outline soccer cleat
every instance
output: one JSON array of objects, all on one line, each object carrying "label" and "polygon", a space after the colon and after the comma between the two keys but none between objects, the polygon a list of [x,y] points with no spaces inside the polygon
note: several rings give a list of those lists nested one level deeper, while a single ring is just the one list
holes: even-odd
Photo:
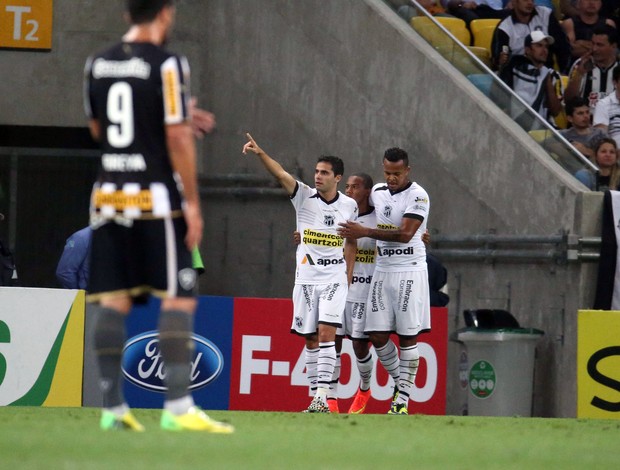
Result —
[{"label": "soccer cleat", "polygon": [[348,412],[350,414],[362,414],[365,410],[369,399],[371,395],[370,389],[363,391],[359,388]]},{"label": "soccer cleat", "polygon": [[315,396],[307,409],[302,412],[307,413],[330,413],[330,410],[324,400],[317,396]]},{"label": "soccer cleat", "polygon": [[232,425],[214,420],[197,407],[191,407],[188,412],[182,415],[175,415],[168,411],[164,410],[161,417],[160,425],[163,430],[172,431],[199,431],[222,434],[230,434],[234,432],[234,428]]},{"label": "soccer cleat", "polygon": [[137,420],[130,411],[127,412],[120,417],[110,411],[103,410],[100,422],[100,428],[105,431],[112,430],[125,430],[137,432],[144,432],[145,430],[144,426],[140,423]]},{"label": "soccer cleat", "polygon": [[399,395],[399,392],[398,385],[394,385],[392,401],[392,405],[393,404],[396,402]]},{"label": "soccer cleat", "polygon": [[407,406],[405,403],[397,403],[393,402],[390,409],[387,413],[387,414],[392,415],[408,415],[408,411]]},{"label": "soccer cleat", "polygon": [[330,413],[339,414],[339,407],[337,398],[327,398],[327,403]]}]

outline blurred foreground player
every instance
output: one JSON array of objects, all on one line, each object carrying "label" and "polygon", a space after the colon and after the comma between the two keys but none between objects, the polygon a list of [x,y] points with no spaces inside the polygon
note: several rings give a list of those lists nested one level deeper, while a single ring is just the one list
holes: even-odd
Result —
[{"label": "blurred foreground player", "polygon": [[234,427],[213,420],[196,407],[189,392],[193,321],[197,273],[192,268],[191,249],[199,245],[203,227],[196,178],[196,150],[190,122],[189,67],[185,58],[168,52],[162,48],[173,25],[175,10],[171,0],[127,0],[127,14],[131,25],[122,42],[88,59],[85,71],[85,106],[91,132],[102,148],[101,168],[91,196],[91,225],[93,232],[88,300],[100,303],[101,311],[95,334],[95,348],[100,369],[104,404],[100,425],[103,430],[115,429],[144,430],[129,409],[122,396],[121,359],[125,336],[125,319],[134,302],[152,294],[162,298],[159,322],[159,347],[166,366],[165,382],[167,389],[161,420],[161,428],[172,431],[190,430],[232,434]]}]

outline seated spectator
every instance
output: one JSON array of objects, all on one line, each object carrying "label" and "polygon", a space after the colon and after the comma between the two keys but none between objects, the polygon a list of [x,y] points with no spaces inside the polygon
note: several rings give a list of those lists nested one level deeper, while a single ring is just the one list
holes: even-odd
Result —
[{"label": "seated spectator", "polygon": [[593,120],[593,125],[605,131],[611,138],[615,139],[616,143],[620,146],[620,64],[612,70],[612,79],[615,89],[614,93],[611,93],[597,103],[595,108]]},{"label": "seated spectator", "polygon": [[602,6],[601,0],[577,0],[578,15],[565,19],[561,24],[562,28],[565,32],[569,41],[571,48],[571,55],[574,60],[585,55],[592,50],[592,38],[595,28],[599,28],[606,25],[615,28],[616,24],[610,19],[604,17],[599,14]]},{"label": "seated spectator", "polygon": [[587,101],[580,97],[574,97],[567,102],[565,107],[567,119],[570,125],[570,128],[559,131],[562,136],[567,140],[580,152],[585,156],[592,160],[594,159],[594,149],[599,140],[608,136],[602,129],[592,127],[591,122],[590,108]]},{"label": "seated spectator", "polygon": [[[500,79],[504,82],[545,120],[558,115],[562,109],[562,104],[555,91],[555,82],[561,78],[554,70],[546,66],[550,45],[553,44],[554,39],[540,31],[534,31],[525,37],[524,44],[524,55],[514,55],[502,69],[499,75]],[[531,130],[536,126],[532,123],[519,122],[523,119],[520,111],[523,107],[517,103],[515,108],[508,109],[508,113],[526,129]]]},{"label": "seated spectator", "polygon": [[513,8],[512,13],[498,24],[494,34],[491,46],[491,50],[494,66],[499,69],[508,62],[510,55],[524,55],[524,39],[531,32],[540,31],[554,40],[546,64],[548,68],[554,68],[554,60],[557,60],[557,70],[563,73],[567,73],[570,63],[570,46],[565,34],[550,8],[535,6],[533,0],[512,0]]},{"label": "seated spectator", "polygon": [[614,91],[612,76],[612,71],[619,63],[617,54],[618,40],[617,30],[609,25],[604,25],[594,29],[591,39],[592,48],[574,63],[569,73],[569,80],[564,95],[565,102],[576,95],[588,100],[592,114],[598,101]]},{"label": "seated spectator", "polygon": [[509,15],[512,11],[504,8],[502,0],[447,0],[447,9],[450,14],[465,21],[468,27],[471,21],[478,19],[502,19]]},{"label": "seated spectator", "polygon": [[593,171],[585,169],[579,170],[575,175],[576,178],[591,190],[595,191],[616,190],[620,190],[620,169],[618,166],[618,147],[615,140],[607,137],[600,140],[596,146],[594,151],[595,153],[594,162],[599,168],[599,172],[595,174]]}]

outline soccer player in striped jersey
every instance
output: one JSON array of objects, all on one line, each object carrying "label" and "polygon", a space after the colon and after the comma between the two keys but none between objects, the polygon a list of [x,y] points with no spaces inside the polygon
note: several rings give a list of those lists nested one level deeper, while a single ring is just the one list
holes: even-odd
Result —
[{"label": "soccer player in striped jersey", "polygon": [[100,425],[103,430],[124,429],[143,432],[144,427],[136,420],[122,396],[121,361],[125,337],[125,319],[135,301],[141,301],[146,295],[153,294],[162,298],[159,320],[159,348],[166,367],[166,395],[160,425],[165,430],[177,431],[186,430],[225,433],[233,433],[233,426],[213,420],[195,406],[189,390],[193,344],[191,337],[195,307],[196,273],[192,267],[191,250],[199,245],[203,227],[196,175],[196,151],[190,118],[189,67],[185,58],[166,51],[163,46],[174,23],[175,9],[172,0],[127,0],[127,11],[130,27],[121,42],[89,58],[85,68],[85,108],[91,133],[102,147],[101,168],[91,196],[90,224],[92,229],[91,268],[88,287],[89,301],[99,302],[101,309],[96,327],[94,342],[100,370],[104,404]]},{"label": "soccer player in striped jersey", "polygon": [[317,388],[307,412],[330,413],[327,398],[336,363],[335,337],[337,328],[342,326],[342,317],[347,297],[348,285],[351,280],[357,244],[354,239],[346,240],[337,233],[338,224],[358,218],[357,202],[338,191],[337,186],[344,172],[344,166],[340,157],[322,156],[317,161],[314,178],[315,188],[298,181],[264,151],[248,133],[248,141],[243,148],[244,155],[250,152],[256,154],[269,173],[273,175],[289,195],[297,214],[297,228],[301,236],[301,243],[297,246],[295,284],[293,294],[293,315],[291,332],[305,337],[306,357],[306,367],[311,389]]},{"label": "soccer player in striped jersey", "polygon": [[[410,170],[407,152],[399,148],[390,148],[384,153],[383,164],[386,183],[374,185],[369,202],[376,208],[377,228],[366,227],[354,221],[342,223],[339,233],[344,237],[357,239],[367,237],[377,240],[377,260],[368,298],[365,332],[368,333],[379,359],[396,384],[394,396],[388,414],[408,415],[408,401],[413,388],[419,361],[417,339],[419,334],[430,330],[430,300],[425,246],[421,238],[426,229],[430,205],[428,194],[421,186],[409,179]],[[399,336],[400,353],[390,337],[393,332]]]}]

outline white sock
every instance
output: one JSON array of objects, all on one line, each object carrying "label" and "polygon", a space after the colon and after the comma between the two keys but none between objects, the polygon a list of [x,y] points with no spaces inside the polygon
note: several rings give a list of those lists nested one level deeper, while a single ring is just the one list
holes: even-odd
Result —
[{"label": "white sock", "polygon": [[393,341],[390,338],[387,343],[381,348],[374,348],[380,361],[384,368],[393,379],[395,384],[398,385],[400,376],[399,369],[400,365],[398,355],[398,351]]},{"label": "white sock", "polygon": [[370,387],[370,382],[373,368],[372,355],[368,352],[367,356],[362,359],[356,358],[356,362],[357,366],[360,376],[360,390],[367,391]]},{"label": "white sock", "polygon": [[332,378],[329,389],[328,398],[331,399],[337,399],[338,395],[338,386],[340,374],[341,366],[341,356],[338,352],[336,356],[336,361]]},{"label": "white sock", "polygon": [[399,394],[397,402],[407,405],[414,385],[419,363],[419,354],[417,344],[409,347],[401,347],[400,354],[400,379],[398,384]]},{"label": "white sock", "polygon": [[317,364],[319,353],[319,349],[308,349],[306,346],[305,350],[306,370],[311,393],[314,395],[316,391],[317,387]]},{"label": "white sock", "polygon": [[106,410],[107,411],[112,412],[115,416],[120,417],[121,417],[130,410],[129,405],[128,407],[127,403],[123,403],[120,405],[114,406],[109,408],[105,408]]},{"label": "white sock", "polygon": [[190,408],[194,406],[194,401],[192,395],[187,395],[181,398],[170,400],[166,400],[164,403],[164,409],[177,416],[187,413]]},{"label": "white sock", "polygon": [[317,364],[317,393],[323,389],[325,390],[325,396],[327,396],[334,372],[336,361],[336,356],[335,342],[319,342],[319,352]]}]

